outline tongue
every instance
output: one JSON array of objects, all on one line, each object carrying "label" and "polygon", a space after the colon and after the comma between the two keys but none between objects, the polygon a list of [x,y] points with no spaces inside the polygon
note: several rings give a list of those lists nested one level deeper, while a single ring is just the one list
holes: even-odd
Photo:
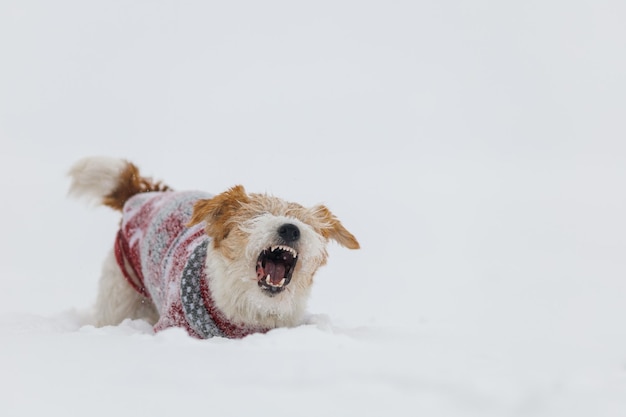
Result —
[{"label": "tongue", "polygon": [[281,263],[274,263],[270,261],[267,261],[264,270],[265,274],[270,274],[270,281],[274,284],[278,284],[285,276],[285,265]]}]

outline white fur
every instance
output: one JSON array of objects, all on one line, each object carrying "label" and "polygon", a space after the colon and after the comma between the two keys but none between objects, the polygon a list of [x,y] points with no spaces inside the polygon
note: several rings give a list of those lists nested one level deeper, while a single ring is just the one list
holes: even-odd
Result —
[{"label": "white fur", "polygon": [[73,179],[68,194],[78,198],[83,198],[92,203],[100,203],[103,197],[107,195],[115,189],[121,172],[129,163],[122,159],[106,157],[86,157],[76,162],[70,170],[68,175]]},{"label": "white fur", "polygon": [[131,287],[126,279],[121,272],[114,254],[113,249],[104,261],[94,312],[94,325],[101,327],[108,325],[116,325],[128,318],[135,319],[145,319],[153,325],[157,322],[159,315],[152,301],[144,297]]},{"label": "white fur", "polygon": [[[291,327],[301,323],[310,291],[313,276],[326,254],[325,240],[308,225],[293,217],[277,216],[267,213],[238,226],[244,233],[249,235],[246,247],[241,249],[241,256],[231,260],[226,259],[210,246],[207,252],[207,273],[211,290],[214,296],[217,307],[233,321],[269,328],[278,327]],[[270,246],[279,244],[276,231],[284,223],[291,223],[299,228],[301,235],[295,247],[299,254],[295,270],[289,283],[282,292],[271,297],[261,291],[258,286],[258,280],[253,267],[260,252]]]}]

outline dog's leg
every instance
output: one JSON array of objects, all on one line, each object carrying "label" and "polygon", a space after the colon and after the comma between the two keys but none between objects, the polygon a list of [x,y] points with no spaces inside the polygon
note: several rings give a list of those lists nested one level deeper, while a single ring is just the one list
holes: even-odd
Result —
[{"label": "dog's leg", "polygon": [[117,325],[127,318],[134,319],[143,319],[154,325],[158,319],[158,313],[152,302],[138,293],[126,280],[119,268],[113,251],[111,251],[104,262],[95,308],[95,325],[99,327],[109,325]]}]

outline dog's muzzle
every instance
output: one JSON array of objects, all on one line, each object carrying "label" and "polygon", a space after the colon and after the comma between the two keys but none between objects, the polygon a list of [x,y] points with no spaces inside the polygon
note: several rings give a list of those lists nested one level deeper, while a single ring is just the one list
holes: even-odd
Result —
[{"label": "dog's muzzle", "polygon": [[276,245],[263,250],[258,257],[256,267],[256,272],[259,286],[268,296],[273,296],[283,291],[290,281],[297,262],[298,256],[296,250],[286,245]]}]

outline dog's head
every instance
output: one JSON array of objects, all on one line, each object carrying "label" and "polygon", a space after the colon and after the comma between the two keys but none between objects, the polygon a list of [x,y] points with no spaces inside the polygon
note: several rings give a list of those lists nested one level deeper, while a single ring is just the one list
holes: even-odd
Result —
[{"label": "dog's head", "polygon": [[262,194],[248,194],[242,186],[236,186],[212,198],[196,202],[189,226],[206,221],[206,232],[212,239],[212,244],[208,251],[207,260],[209,284],[217,305],[231,320],[251,326],[274,327],[296,325],[303,312],[315,272],[327,262],[327,241],[332,240],[347,248],[358,249],[359,245],[356,239],[325,206],[320,205],[309,208],[274,197]]}]

